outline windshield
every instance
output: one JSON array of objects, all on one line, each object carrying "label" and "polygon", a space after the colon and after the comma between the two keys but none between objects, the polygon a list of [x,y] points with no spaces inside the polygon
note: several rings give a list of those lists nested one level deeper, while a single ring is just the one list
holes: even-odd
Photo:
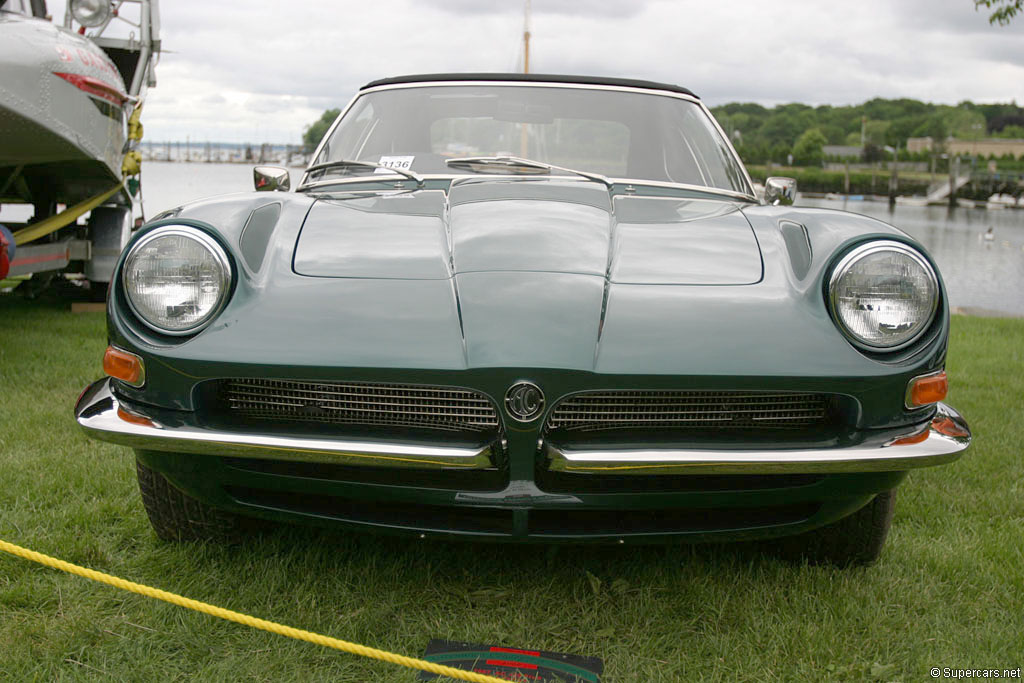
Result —
[{"label": "windshield", "polygon": [[472,169],[446,166],[446,160],[464,157],[517,157],[613,178],[686,184],[746,194],[751,192],[737,159],[702,107],[689,100],[661,94],[591,88],[467,84],[463,85],[425,85],[362,93],[327,140],[313,164],[345,160],[360,161],[427,174],[472,174]]}]

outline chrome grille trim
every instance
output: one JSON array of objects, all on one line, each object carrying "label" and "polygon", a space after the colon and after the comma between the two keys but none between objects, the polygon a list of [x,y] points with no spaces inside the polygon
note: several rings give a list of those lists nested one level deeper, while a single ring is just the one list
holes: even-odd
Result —
[{"label": "chrome grille trim", "polygon": [[228,409],[229,415],[258,419],[392,427],[404,427],[478,432],[495,431],[499,425],[497,409],[488,397],[479,392],[467,389],[422,385],[322,382],[240,378],[223,380],[219,390],[220,402]]},{"label": "chrome grille trim", "polygon": [[551,412],[546,425],[547,430],[586,431],[644,428],[766,428],[797,428],[824,424],[828,419],[829,395],[816,393],[726,391],[608,391],[579,393],[562,399]]}]

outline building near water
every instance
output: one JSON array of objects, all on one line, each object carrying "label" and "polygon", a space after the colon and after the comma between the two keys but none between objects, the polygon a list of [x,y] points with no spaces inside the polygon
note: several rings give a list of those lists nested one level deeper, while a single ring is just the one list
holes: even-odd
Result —
[{"label": "building near water", "polygon": [[[976,140],[963,140],[950,137],[943,144],[943,151],[948,154],[968,156],[994,157],[1002,157],[1008,154],[1016,158],[1024,158],[1024,139],[994,138],[987,138]],[[907,139],[907,149],[910,153],[929,152],[934,148],[935,143],[932,137],[912,137]]]},{"label": "building near water", "polygon": [[860,160],[863,156],[863,146],[835,145],[823,145],[823,153],[826,158],[849,159],[853,159]]}]

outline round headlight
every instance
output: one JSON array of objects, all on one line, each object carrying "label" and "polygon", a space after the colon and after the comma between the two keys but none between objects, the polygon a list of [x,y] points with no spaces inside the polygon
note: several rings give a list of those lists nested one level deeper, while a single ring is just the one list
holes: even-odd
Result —
[{"label": "round headlight", "polygon": [[111,5],[109,0],[71,0],[71,9],[74,19],[83,26],[93,28],[101,25],[105,23],[109,20],[111,13]]},{"label": "round headlight", "polygon": [[201,231],[186,227],[168,226],[154,230],[133,246],[126,259],[123,270],[123,285],[131,308],[144,323],[161,333],[179,335],[193,333],[211,320],[225,303],[231,284],[231,266],[223,250],[217,242]]},{"label": "round headlight", "polygon": [[915,250],[899,242],[880,241],[863,245],[850,252],[835,268],[830,282],[829,295],[833,315],[843,333],[856,345],[871,350],[884,351],[895,350],[909,344],[925,331],[933,319],[938,304],[938,280],[930,264]]}]

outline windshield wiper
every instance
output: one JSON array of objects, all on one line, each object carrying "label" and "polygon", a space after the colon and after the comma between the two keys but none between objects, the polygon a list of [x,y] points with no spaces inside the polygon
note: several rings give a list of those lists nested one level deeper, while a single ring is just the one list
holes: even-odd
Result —
[{"label": "windshield wiper", "polygon": [[[349,160],[336,160],[332,161],[313,165],[304,170],[306,175],[318,171],[326,171],[333,168],[362,168],[383,169],[395,174],[403,176],[416,182],[418,188],[424,187],[424,179],[419,175],[411,171],[395,168],[372,162]],[[308,182],[298,187],[296,191],[300,191],[310,186],[314,183]]]},{"label": "windshield wiper", "polygon": [[454,158],[446,160],[446,166],[458,168],[463,168],[480,173],[500,173],[547,174],[554,170],[577,175],[596,182],[600,182],[610,189],[613,184],[608,178],[599,174],[581,171],[533,160],[510,156],[481,156],[477,157]]}]

